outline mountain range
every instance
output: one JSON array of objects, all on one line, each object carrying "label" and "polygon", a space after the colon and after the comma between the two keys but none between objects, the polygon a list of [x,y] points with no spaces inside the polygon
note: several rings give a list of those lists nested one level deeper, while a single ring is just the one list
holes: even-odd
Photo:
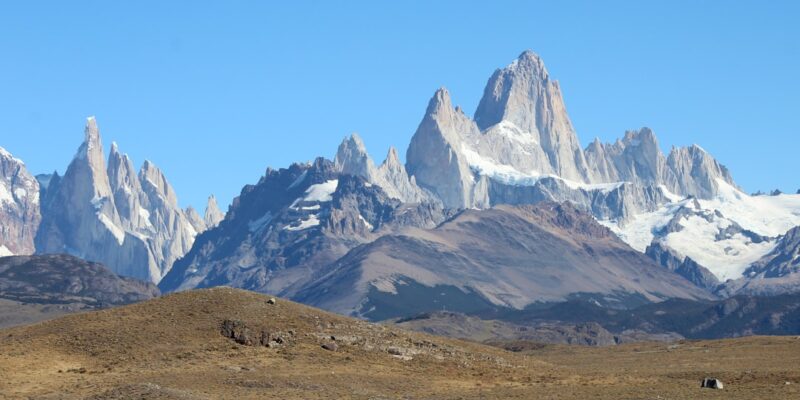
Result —
[{"label": "mountain range", "polygon": [[189,250],[197,234],[219,223],[221,216],[214,197],[210,197],[204,220],[193,208],[182,209],[178,206],[177,195],[161,170],[150,161],[145,161],[137,173],[130,158],[120,151],[114,142],[106,162],[99,130],[95,118],[89,117],[86,124],[84,139],[62,177],[56,173],[32,176],[22,162],[3,150],[0,155],[0,219],[3,223],[0,248],[3,255],[51,254],[64,253],[104,264],[117,274],[157,283],[170,268],[175,261]]},{"label": "mountain range", "polygon": [[664,155],[654,132],[649,127],[627,132],[613,144],[595,140],[583,148],[568,115],[561,90],[538,55],[526,50],[514,62],[492,73],[472,117],[453,104],[446,88],[434,92],[409,144],[403,165],[394,146],[380,165],[373,161],[357,133],[344,138],[332,161],[324,158],[279,169],[268,168],[259,182],[244,187],[223,216],[212,195],[203,218],[194,210],[179,208],[176,194],[161,171],[147,160],[137,173],[131,160],[113,145],[106,161],[95,118],[87,120],[84,141],[65,173],[31,177],[22,162],[0,151],[0,254],[66,253],[108,265],[116,273],[157,283],[163,292],[227,285],[284,296],[336,312],[377,320],[445,309],[468,313],[523,309],[540,304],[582,299],[617,310],[675,298],[698,302],[738,295],[775,295],[800,291],[800,194],[747,195],[735,182],[730,171],[698,145],[674,148]]}]

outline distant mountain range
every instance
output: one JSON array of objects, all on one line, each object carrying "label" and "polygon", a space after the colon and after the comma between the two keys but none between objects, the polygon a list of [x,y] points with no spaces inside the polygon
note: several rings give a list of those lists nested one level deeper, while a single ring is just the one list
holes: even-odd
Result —
[{"label": "distant mountain range", "polygon": [[223,217],[212,196],[203,218],[193,209],[180,209],[175,193],[160,170],[147,160],[137,174],[130,159],[113,146],[106,162],[95,119],[88,119],[84,142],[64,175],[42,175],[33,180],[22,162],[0,151],[0,254],[65,253],[106,264],[116,273],[157,283],[163,292],[226,285],[281,295],[341,313],[377,320],[445,309],[473,314],[489,310],[522,310],[540,304],[580,299],[617,310],[675,298],[698,302],[739,295],[775,295],[800,292],[800,194],[748,195],[737,186],[730,171],[697,144],[663,153],[651,128],[630,131],[611,145],[596,140],[583,149],[567,113],[558,82],[551,78],[540,57],[527,50],[509,65],[493,73],[473,117],[453,105],[447,89],[436,90],[408,147],[405,166],[393,147],[380,165],[375,164],[358,134],[344,138],[333,160],[322,159],[267,171],[257,183],[245,186]]},{"label": "distant mountain range", "polygon": [[209,198],[209,204],[203,220],[193,208],[179,209],[176,193],[162,172],[151,161],[145,161],[137,175],[130,158],[113,143],[106,163],[100,135],[95,119],[90,116],[85,127],[85,138],[63,176],[56,173],[39,175],[34,179],[21,161],[14,158],[4,150],[0,154],[0,221],[4,221],[0,244],[0,251],[6,255],[66,253],[89,260],[103,263],[118,274],[157,283],[177,259],[189,250],[197,234],[218,223],[222,217],[213,196]]}]

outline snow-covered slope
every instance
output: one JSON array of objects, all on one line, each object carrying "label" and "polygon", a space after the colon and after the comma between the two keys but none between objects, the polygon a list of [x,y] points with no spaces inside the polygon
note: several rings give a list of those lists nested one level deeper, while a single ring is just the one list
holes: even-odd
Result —
[{"label": "snow-covered slope", "polygon": [[717,180],[718,195],[710,199],[687,198],[665,204],[655,211],[638,214],[623,222],[607,220],[601,221],[635,249],[643,251],[655,240],[683,257],[688,257],[709,270],[722,281],[739,278],[748,267],[772,251],[777,244],[779,237],[794,227],[800,225],[800,195],[751,196],[721,180]]}]

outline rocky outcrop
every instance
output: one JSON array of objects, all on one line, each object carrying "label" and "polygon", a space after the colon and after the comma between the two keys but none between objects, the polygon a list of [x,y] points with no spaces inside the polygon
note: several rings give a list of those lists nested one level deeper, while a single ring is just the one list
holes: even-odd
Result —
[{"label": "rocky outcrop", "polygon": [[14,157],[7,151],[0,146],[0,256],[32,254],[34,250],[34,239],[41,219],[40,210],[40,190],[38,181],[28,172],[25,165],[21,160]]},{"label": "rocky outcrop", "polygon": [[664,267],[682,276],[699,287],[713,292],[720,284],[719,279],[706,268],[697,263],[689,257],[682,257],[676,254],[659,242],[654,242],[646,249],[645,254]]},{"label": "rocky outcrop", "polygon": [[42,223],[36,237],[37,253],[67,253],[86,259],[101,262],[118,274],[157,283],[176,260],[190,249],[198,229],[178,206],[175,192],[161,171],[147,160],[137,174],[129,157],[119,152],[117,145],[113,143],[106,166],[99,130],[94,118],[88,118],[85,132],[85,139],[63,177],[50,181],[42,207]]}]

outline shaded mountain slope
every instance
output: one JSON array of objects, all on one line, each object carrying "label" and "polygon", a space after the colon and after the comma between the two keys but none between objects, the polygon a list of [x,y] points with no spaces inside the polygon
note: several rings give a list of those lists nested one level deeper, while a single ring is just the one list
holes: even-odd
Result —
[{"label": "shaded mountain slope", "polygon": [[0,297],[7,299],[31,303],[58,304],[79,302],[92,306],[105,306],[126,304],[150,299],[159,295],[159,291],[155,285],[134,279],[118,276],[101,264],[87,261],[68,255],[36,255],[32,256],[0,257]]},{"label": "shaded mountain slope", "polygon": [[449,214],[436,203],[406,204],[388,196],[378,185],[367,182],[364,177],[342,174],[333,162],[319,157],[313,164],[295,164],[288,168],[277,170],[269,169],[256,185],[247,185],[235,200],[224,220],[216,227],[199,236],[196,245],[183,259],[179,260],[160,284],[162,291],[172,291],[225,285],[292,297],[304,285],[315,278],[322,267],[334,262],[354,247],[371,241],[404,226],[434,227]]},{"label": "shaded mountain slope", "polygon": [[574,300],[553,304],[532,306],[524,310],[509,310],[499,313],[485,313],[482,317],[502,320],[524,325],[545,321],[559,321],[563,323],[598,323],[611,332],[618,333],[628,330],[638,330],[654,334],[667,333],[675,333],[688,338],[699,339],[736,337],[754,335],[797,335],[800,331],[800,294],[785,294],[774,296],[759,297],[747,296],[736,296],[723,300],[712,301],[680,299],[670,299],[660,303],[648,304],[629,310],[615,310],[582,300]]},{"label": "shaded mountain slope", "polygon": [[563,300],[578,295],[588,295],[603,303],[624,307],[675,297],[697,299],[711,298],[708,294],[681,277],[666,270],[629,247],[591,217],[568,204],[542,203],[532,206],[500,206],[486,210],[466,210],[433,230],[410,229],[399,235],[388,235],[354,249],[333,265],[316,281],[301,291],[300,301],[338,312],[376,319],[404,316],[445,308],[449,310],[471,312],[494,308],[522,308],[531,303]]}]

